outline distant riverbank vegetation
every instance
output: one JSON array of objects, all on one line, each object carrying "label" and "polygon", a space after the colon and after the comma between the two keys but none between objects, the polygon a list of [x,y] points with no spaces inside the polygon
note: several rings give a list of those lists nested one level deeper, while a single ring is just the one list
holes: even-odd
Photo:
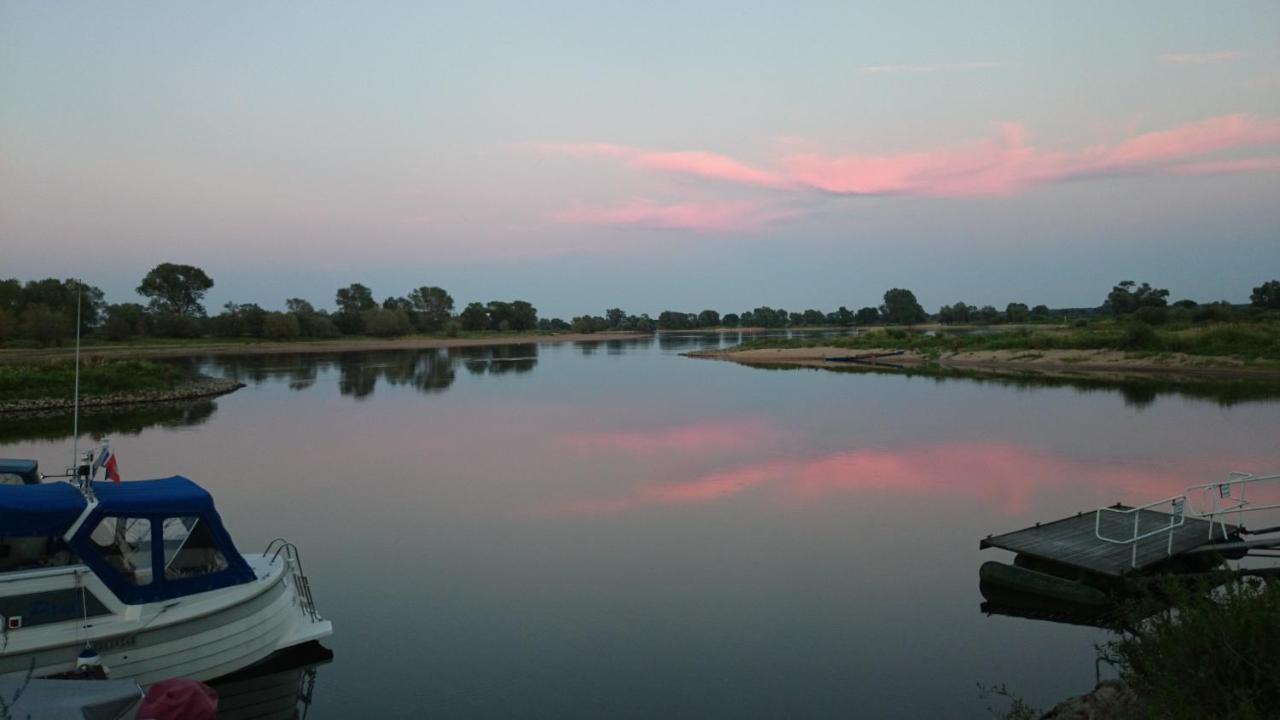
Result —
[{"label": "distant riverbank vegetation", "polygon": [[[1180,353],[1205,356],[1234,356],[1256,360],[1280,360],[1280,281],[1271,280],[1252,290],[1251,304],[1244,306],[1221,302],[1202,304],[1187,300],[1167,304],[1168,291],[1127,280],[1114,287],[1099,308],[1058,311],[1011,302],[1002,315],[990,307],[978,308],[962,303],[943,307],[932,319],[943,324],[1012,324],[1017,326],[1000,332],[918,332],[896,325],[845,337],[803,338],[767,338],[745,342],[736,349],[785,348],[819,344],[845,348],[909,350],[931,355],[990,350],[1111,350],[1152,353]],[[883,316],[927,317],[908,290],[890,290],[880,311]]]},{"label": "distant riverbank vegetation", "polygon": [[568,320],[540,317],[532,303],[521,299],[472,302],[457,308],[453,297],[442,287],[425,285],[379,301],[368,286],[356,282],[335,291],[331,310],[302,298],[286,298],[283,310],[267,310],[256,304],[229,302],[213,315],[206,310],[203,299],[215,280],[195,266],[161,263],[148,272],[135,290],[144,302],[108,303],[102,290],[79,279],[0,280],[0,345],[7,347],[60,347],[75,335],[78,297],[81,332],[88,342],[126,342],[158,338],[197,341],[204,338],[240,338],[282,341],[366,336],[386,339],[413,334],[453,337],[483,334],[684,330],[716,328],[864,328],[878,326],[908,326],[931,322],[947,325],[1018,325],[1019,332],[938,337],[890,331],[846,340],[852,348],[873,340],[906,348],[1106,348],[1280,357],[1276,328],[1280,314],[1280,281],[1272,280],[1253,288],[1250,305],[1182,300],[1169,304],[1169,291],[1130,281],[1120,282],[1097,307],[1052,309],[1042,304],[1008,303],[1003,310],[957,302],[928,314],[910,289],[894,288],[884,293],[882,305],[852,310],[844,306],[830,312],[812,309],[793,311],[763,305],[740,313],[662,311],[656,319],[611,307],[602,315],[581,315]]}]

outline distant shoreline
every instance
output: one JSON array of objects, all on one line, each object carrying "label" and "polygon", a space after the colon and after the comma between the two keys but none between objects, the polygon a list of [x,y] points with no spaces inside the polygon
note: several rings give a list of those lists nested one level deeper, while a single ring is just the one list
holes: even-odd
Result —
[{"label": "distant shoreline", "polygon": [[[603,332],[599,333],[522,334],[454,338],[426,336],[408,336],[397,338],[346,338],[331,340],[260,341],[254,340],[215,340],[149,344],[101,344],[82,347],[81,358],[106,358],[111,359],[181,357],[204,355],[253,355],[319,353],[493,346],[515,344],[579,342],[621,340],[652,337],[651,333],[625,332]],[[0,349],[0,363],[24,363],[36,361],[69,360],[74,356],[74,347],[65,346],[60,348],[18,349]]]},{"label": "distant shoreline", "polygon": [[[928,369],[1003,374],[1036,375],[1059,378],[1087,377],[1120,381],[1146,379],[1193,379],[1201,381],[1280,381],[1280,365],[1262,366],[1248,365],[1236,358],[1220,356],[1197,356],[1175,353],[1156,355],[1107,350],[993,350],[960,352],[931,356],[915,351],[902,351],[892,348],[846,348],[817,346],[813,347],[699,351],[686,353],[687,357],[726,360],[748,365],[885,370]],[[860,362],[831,360],[837,358],[872,356],[887,355],[877,360],[869,358]]]}]

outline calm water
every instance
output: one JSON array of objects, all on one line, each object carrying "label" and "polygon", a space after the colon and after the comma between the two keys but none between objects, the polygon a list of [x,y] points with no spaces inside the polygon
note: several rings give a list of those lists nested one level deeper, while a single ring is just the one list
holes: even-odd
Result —
[{"label": "calm water", "polygon": [[[242,551],[257,551],[276,535],[300,545],[320,609],[335,623],[334,662],[320,667],[309,717],[985,717],[975,683],[1004,682],[1040,706],[1092,687],[1098,630],[981,614],[976,569],[986,559],[1009,560],[997,551],[978,552],[979,537],[1119,500],[1156,499],[1232,470],[1280,470],[1280,405],[1272,400],[1224,404],[1191,397],[804,370],[762,370],[677,355],[719,338],[687,336],[622,342],[384,353],[208,359],[205,371],[240,378],[250,386],[216,401],[85,419],[90,432],[109,433],[127,478],[185,474],[209,487]],[[37,457],[50,469],[70,456],[65,420],[0,423],[0,454]]]}]

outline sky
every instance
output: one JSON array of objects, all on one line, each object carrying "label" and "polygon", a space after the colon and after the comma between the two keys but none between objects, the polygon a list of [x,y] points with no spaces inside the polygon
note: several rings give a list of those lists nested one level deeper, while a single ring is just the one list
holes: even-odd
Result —
[{"label": "sky", "polygon": [[1150,281],[1178,299],[1246,301],[1252,287],[1280,275],[1280,2],[698,3],[149,2],[107,3],[0,0],[0,277],[83,277],[115,302],[138,301],[134,287],[160,261],[198,265],[216,280],[206,303],[254,302],[271,309],[298,295],[331,307],[335,288],[362,281],[381,299],[424,285],[444,286],[458,302],[526,298],[545,316],[711,309],[737,313],[763,304],[790,309],[874,306],[891,286],[911,288],[930,312],[945,303],[1095,306],[1119,280]]}]

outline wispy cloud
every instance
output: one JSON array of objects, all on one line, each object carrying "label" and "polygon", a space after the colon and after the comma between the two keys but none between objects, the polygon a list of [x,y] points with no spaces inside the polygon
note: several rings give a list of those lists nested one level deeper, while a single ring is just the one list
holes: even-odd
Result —
[{"label": "wispy cloud", "polygon": [[[1045,149],[1030,142],[1028,129],[1018,123],[999,123],[993,136],[952,146],[882,155],[835,154],[812,151],[783,155],[770,168],[753,165],[719,154],[698,150],[663,152],[618,145],[591,143],[542,146],[571,156],[594,155],[621,159],[630,169],[678,174],[788,194],[817,191],[843,195],[904,195],[965,197],[1012,194],[1034,186],[1097,177],[1121,176],[1213,174],[1273,170],[1276,164],[1271,154],[1226,159],[1205,157],[1224,152],[1238,153],[1280,144],[1280,120],[1240,114],[1210,118],[1162,130],[1140,133],[1111,144],[1100,144],[1073,150]],[[556,215],[562,221],[698,229],[754,227],[789,215],[759,201],[676,202],[664,204],[648,200],[636,200],[606,208],[579,208]]]},{"label": "wispy cloud", "polygon": [[1166,63],[1178,65],[1205,65],[1225,63],[1237,59],[1241,53],[1234,51],[1217,51],[1213,52],[1183,53],[1169,53],[1160,56],[1160,60]]},{"label": "wispy cloud", "polygon": [[620,159],[632,168],[664,171],[735,183],[768,187],[782,187],[788,182],[785,178],[720,154],[698,150],[672,151],[655,151],[615,144],[595,142],[576,143],[534,143],[527,146],[536,150],[573,157],[595,157]]},{"label": "wispy cloud", "polygon": [[643,198],[637,198],[616,205],[604,206],[582,205],[551,214],[552,221],[574,224],[710,231],[750,230],[789,216],[789,212],[751,201],[719,201],[662,203]]},{"label": "wispy cloud", "polygon": [[880,74],[924,74],[940,72],[958,72],[1000,68],[1004,64],[1000,62],[986,61],[979,62],[948,63],[938,64],[886,64],[865,66],[858,68],[858,72],[871,75]]}]

